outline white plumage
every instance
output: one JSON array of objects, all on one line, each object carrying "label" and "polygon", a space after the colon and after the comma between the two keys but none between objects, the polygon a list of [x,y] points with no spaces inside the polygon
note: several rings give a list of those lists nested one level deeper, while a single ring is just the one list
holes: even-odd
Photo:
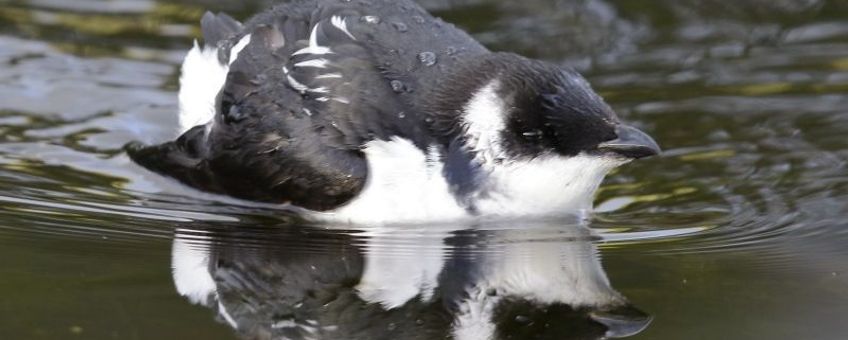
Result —
[{"label": "white plumage", "polygon": [[228,65],[222,65],[218,57],[219,53],[217,48],[206,46],[201,48],[196,41],[184,60],[181,71],[179,98],[179,135],[196,126],[206,124],[212,120],[216,111],[214,100],[225,84],[230,65],[237,60],[239,54],[249,43],[252,35],[245,35],[231,50]]}]

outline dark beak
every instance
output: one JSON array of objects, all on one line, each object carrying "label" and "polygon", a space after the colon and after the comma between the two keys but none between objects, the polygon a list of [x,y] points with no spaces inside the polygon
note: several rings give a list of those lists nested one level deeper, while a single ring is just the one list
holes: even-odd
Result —
[{"label": "dark beak", "polygon": [[590,312],[589,317],[593,320],[607,327],[606,338],[623,338],[635,335],[643,331],[651,322],[653,318],[649,315],[630,305],[626,305],[605,311],[601,310]]},{"label": "dark beak", "polygon": [[625,125],[620,125],[615,129],[619,138],[598,144],[598,151],[613,153],[627,158],[638,159],[660,154],[661,150],[657,143],[647,134],[633,127]]}]

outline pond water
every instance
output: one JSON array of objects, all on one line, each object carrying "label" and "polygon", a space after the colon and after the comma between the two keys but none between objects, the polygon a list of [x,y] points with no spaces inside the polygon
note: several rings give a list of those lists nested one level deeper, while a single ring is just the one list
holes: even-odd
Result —
[{"label": "pond water", "polygon": [[206,9],[226,11],[242,19],[268,5],[262,1],[171,0],[0,0],[0,333],[1,339],[266,339],[482,339],[592,339],[621,336],[637,339],[844,339],[848,330],[848,59],[848,2],[816,0],[661,0],[649,2],[618,0],[424,0],[425,7],[468,31],[492,49],[513,51],[579,68],[622,117],[652,134],[667,151],[660,157],[633,163],[610,175],[600,190],[590,222],[548,221],[380,228],[307,225],[274,209],[240,206],[187,191],[130,163],[121,148],[127,141],[160,142],[175,136],[178,64],[199,30],[197,22]]}]

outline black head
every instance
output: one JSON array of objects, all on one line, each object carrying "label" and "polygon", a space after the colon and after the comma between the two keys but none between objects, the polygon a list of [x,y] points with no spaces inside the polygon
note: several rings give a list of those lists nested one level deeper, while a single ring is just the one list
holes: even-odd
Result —
[{"label": "black head", "polygon": [[501,84],[498,90],[508,107],[503,133],[503,141],[506,150],[517,155],[534,156],[552,151],[563,156],[573,156],[581,153],[610,155],[634,159],[659,154],[659,147],[648,135],[632,127],[623,124],[612,110],[581,75],[574,70],[518,57],[515,63],[523,66],[512,69],[506,68],[501,75]]},{"label": "black head", "polygon": [[[496,146],[511,159],[553,154],[569,157],[583,153],[627,159],[635,159],[658,154],[660,150],[655,141],[646,134],[621,122],[614,112],[579,73],[571,69],[506,53],[495,53],[488,59],[480,62],[475,77],[479,77],[476,84],[477,92],[471,95],[464,106],[465,125],[470,135],[478,135],[498,132],[487,139],[496,139]],[[487,146],[477,146],[481,150]]]}]

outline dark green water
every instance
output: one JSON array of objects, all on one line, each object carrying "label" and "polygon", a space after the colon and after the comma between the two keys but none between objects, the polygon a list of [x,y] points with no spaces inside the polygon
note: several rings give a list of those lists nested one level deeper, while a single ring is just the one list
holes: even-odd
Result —
[{"label": "dark green water", "polygon": [[[575,1],[537,0],[436,0],[423,2],[430,10],[466,29],[490,47],[568,64],[580,69],[623,118],[648,131],[667,150],[662,157],[634,163],[609,176],[597,198],[598,211],[586,227],[563,222],[428,226],[387,231],[365,227],[355,230],[296,224],[273,210],[230,205],[179,190],[176,185],[132,166],[120,149],[132,139],[150,143],[171,138],[175,132],[178,65],[199,29],[196,23],[206,9],[225,10],[242,19],[265,6],[262,1],[154,0],[0,0],[0,339],[221,339],[277,337],[339,339],[434,339],[447,337],[463,308],[452,286],[479,285],[493,301],[500,290],[536,302],[492,310],[499,320],[494,332],[505,338],[596,339],[605,333],[585,315],[603,309],[632,326],[653,317],[649,326],[631,339],[843,339],[848,337],[848,27],[848,2],[815,0],[597,0]],[[211,272],[218,299],[203,297],[208,306],[195,305],[176,290],[171,266]],[[627,308],[543,308],[538,305],[553,297],[591,304],[630,301]],[[190,262],[197,255],[214,258],[212,267]]]}]

